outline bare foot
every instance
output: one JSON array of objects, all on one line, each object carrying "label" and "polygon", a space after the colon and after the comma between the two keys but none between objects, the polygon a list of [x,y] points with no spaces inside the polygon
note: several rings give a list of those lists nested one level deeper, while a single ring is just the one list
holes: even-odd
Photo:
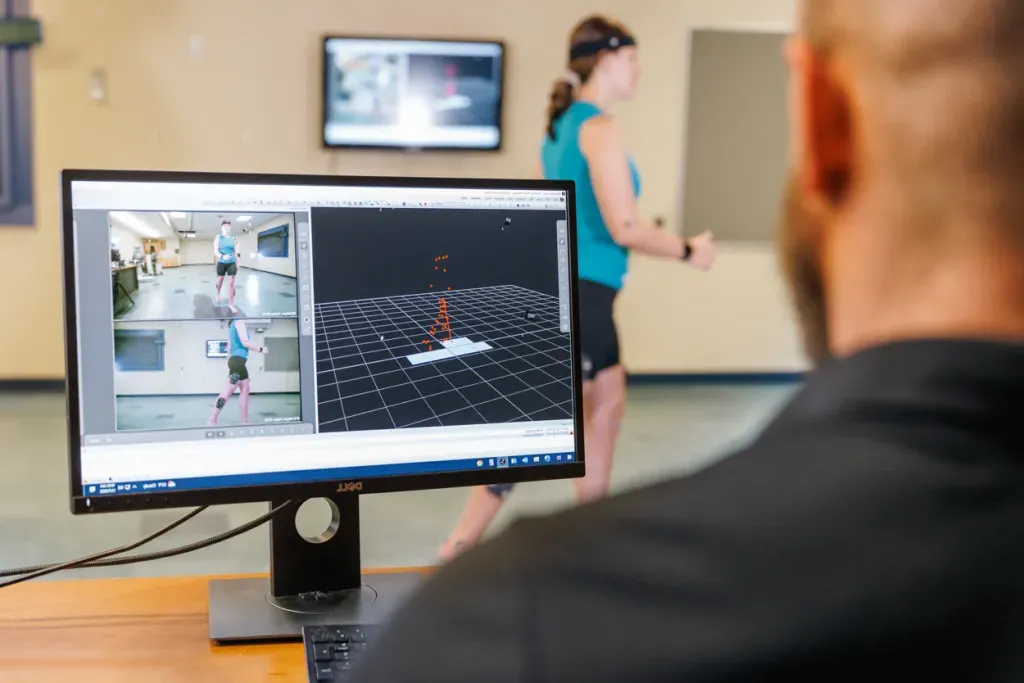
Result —
[{"label": "bare foot", "polygon": [[238,311],[237,307],[233,304],[229,304],[229,309],[233,314],[237,314],[239,312]]},{"label": "bare foot", "polygon": [[216,420],[214,419],[210,419],[206,422],[206,426],[216,426],[217,424]]}]

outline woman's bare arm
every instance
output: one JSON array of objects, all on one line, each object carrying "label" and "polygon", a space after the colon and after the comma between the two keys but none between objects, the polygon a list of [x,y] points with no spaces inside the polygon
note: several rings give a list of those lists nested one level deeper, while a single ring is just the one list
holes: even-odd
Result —
[{"label": "woman's bare arm", "polygon": [[648,255],[682,259],[685,248],[684,240],[677,236],[658,229],[639,217],[635,200],[632,176],[624,143],[615,122],[609,117],[602,116],[591,119],[582,126],[580,133],[580,147],[588,163],[592,185],[601,213],[612,239],[619,245]]}]

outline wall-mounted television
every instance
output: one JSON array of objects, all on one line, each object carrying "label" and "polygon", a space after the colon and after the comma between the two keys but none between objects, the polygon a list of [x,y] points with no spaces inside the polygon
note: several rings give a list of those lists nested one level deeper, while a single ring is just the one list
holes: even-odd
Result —
[{"label": "wall-mounted television", "polygon": [[502,141],[502,109],[505,47],[501,41],[471,41],[325,36],[323,42],[323,113],[322,144],[330,148],[414,149],[423,150],[500,150]]},{"label": "wall-mounted television", "polygon": [[206,340],[206,354],[207,358],[224,358],[228,357],[229,351],[229,344],[228,340]]},{"label": "wall-mounted television", "polygon": [[288,224],[285,224],[263,230],[257,235],[257,251],[259,255],[265,258],[288,258],[289,235]]}]

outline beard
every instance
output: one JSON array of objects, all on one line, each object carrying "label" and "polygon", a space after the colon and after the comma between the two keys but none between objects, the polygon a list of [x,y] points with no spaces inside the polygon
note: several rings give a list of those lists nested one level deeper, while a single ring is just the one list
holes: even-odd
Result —
[{"label": "beard", "polygon": [[782,268],[797,315],[805,353],[814,366],[818,366],[832,357],[828,342],[828,320],[825,298],[825,290],[819,248],[819,231],[815,229],[815,220],[803,205],[795,172],[791,172],[787,180],[782,203],[777,242]]}]

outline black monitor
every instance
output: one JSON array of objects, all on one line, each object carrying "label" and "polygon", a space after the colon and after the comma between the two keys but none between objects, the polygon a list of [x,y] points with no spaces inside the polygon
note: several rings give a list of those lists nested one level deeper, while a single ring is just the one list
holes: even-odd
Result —
[{"label": "black monitor", "polygon": [[419,39],[336,35],[323,38],[322,142],[325,147],[352,148],[497,151],[501,148],[504,65],[504,44],[499,41]]},{"label": "black monitor", "polygon": [[[211,639],[222,642],[297,638],[305,623],[378,623],[417,582],[411,574],[360,575],[358,494],[579,477],[584,473],[572,183],[534,180],[461,180],[72,170],[61,175],[71,503],[75,515],[270,500],[271,507],[321,497],[331,501],[335,518],[326,536],[304,540],[295,529],[295,505],[271,521],[271,578],[210,582]],[[109,294],[111,232],[123,244],[157,239],[180,251],[180,263],[155,281],[140,282],[131,307],[114,309]],[[185,225],[195,234],[186,242],[178,236]]]}]

